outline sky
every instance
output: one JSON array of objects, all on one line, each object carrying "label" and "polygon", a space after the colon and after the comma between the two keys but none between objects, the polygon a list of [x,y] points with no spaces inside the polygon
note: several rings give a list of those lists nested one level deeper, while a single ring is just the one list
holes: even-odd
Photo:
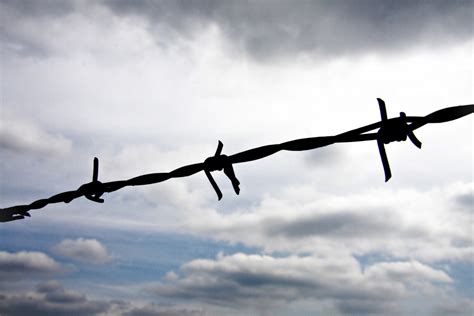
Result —
[{"label": "sky", "polygon": [[[219,139],[224,143],[223,153],[229,155],[251,148],[301,138],[336,134],[381,120],[376,97],[385,100],[389,117],[397,117],[401,111],[419,117],[445,107],[473,103],[473,1],[144,1],[31,1],[0,1],[0,6],[0,208],[26,203],[77,188],[91,179],[93,156],[100,159],[99,181],[112,181],[155,172],[167,172],[184,165],[201,162],[214,154]],[[421,151],[408,141],[386,145],[393,176],[386,184],[376,142],[339,144],[307,152],[281,152],[258,161],[233,165],[242,190],[237,197],[224,174],[213,173],[225,197],[219,202],[204,173],[147,186],[128,187],[105,196],[103,205],[80,199],[31,211],[32,218],[0,224],[0,314],[5,315],[359,315],[471,315],[474,309],[473,178],[473,120],[471,116],[447,123],[426,125],[415,132],[423,144]]]}]

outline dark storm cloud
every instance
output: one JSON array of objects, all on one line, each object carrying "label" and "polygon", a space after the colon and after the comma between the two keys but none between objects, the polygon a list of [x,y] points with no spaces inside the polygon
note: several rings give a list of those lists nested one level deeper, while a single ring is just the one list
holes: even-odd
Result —
[{"label": "dark storm cloud", "polygon": [[110,303],[102,301],[95,301],[87,299],[84,295],[64,289],[59,283],[53,282],[49,282],[44,284],[40,284],[36,290],[36,295],[26,294],[13,295],[9,296],[5,295],[0,295],[0,313],[3,315],[35,315],[39,316],[46,315],[96,315],[105,312],[111,307]]},{"label": "dark storm cloud", "polygon": [[164,306],[152,304],[142,306],[133,301],[111,300],[106,300],[89,297],[81,293],[67,289],[63,285],[56,281],[51,281],[38,284],[32,291],[20,293],[10,294],[0,293],[0,314],[6,316],[29,315],[35,315],[39,316],[46,315],[86,315],[90,316],[97,315],[110,315],[133,316],[175,316],[179,315],[190,316],[198,316],[206,314],[201,310],[185,308],[180,306],[168,305]]},{"label": "dark storm cloud", "polygon": [[118,15],[136,15],[143,16],[154,26],[158,28],[163,27],[188,36],[203,26],[213,23],[217,24],[231,44],[231,48],[241,50],[260,61],[273,57],[290,57],[301,52],[318,55],[332,55],[349,54],[368,51],[387,51],[422,44],[442,45],[447,42],[463,40],[472,36],[472,1],[379,1],[373,0],[351,1],[301,1],[295,2],[287,1],[134,1],[121,0],[104,2]]},{"label": "dark storm cloud", "polygon": [[12,11],[22,15],[32,16],[51,17],[63,15],[68,13],[72,11],[75,7],[75,1],[48,0],[35,1],[27,0],[2,0],[1,2],[5,7],[15,9]]},{"label": "dark storm cloud", "polygon": [[[47,44],[41,41],[39,35],[46,31],[37,22],[43,19],[51,19],[51,21],[58,17],[64,16],[72,12],[75,7],[75,1],[69,1],[47,0],[39,1],[21,0],[17,1],[13,0],[0,0],[0,39],[3,43],[0,46],[0,51],[8,50],[13,51],[17,54],[24,57],[28,56],[41,57],[45,57],[52,53]],[[30,32],[21,31],[23,24],[33,22],[38,27],[30,29]]]},{"label": "dark storm cloud", "polygon": [[52,53],[51,47],[37,38],[34,33],[45,32],[40,28],[18,31],[25,21],[47,19],[51,22],[72,12],[80,12],[85,19],[94,19],[93,10],[101,6],[108,8],[113,14],[123,17],[142,17],[149,22],[148,29],[154,36],[158,45],[166,46],[172,44],[174,39],[191,38],[197,33],[210,25],[218,26],[230,50],[248,55],[256,60],[263,62],[278,58],[293,58],[301,52],[314,57],[337,56],[371,51],[378,52],[387,52],[426,44],[436,46],[465,40],[472,37],[472,1],[381,1],[371,0],[349,1],[338,0],[334,1],[285,1],[217,1],[213,0],[193,1],[141,1],[115,0],[96,3],[49,1],[3,1],[2,26],[2,39],[7,47],[15,50],[18,54],[44,56]]},{"label": "dark storm cloud", "polygon": [[50,302],[57,303],[65,304],[70,303],[82,303],[88,301],[84,295],[74,292],[70,291],[66,291],[58,282],[48,282],[38,285],[37,292],[45,294],[45,299]]}]

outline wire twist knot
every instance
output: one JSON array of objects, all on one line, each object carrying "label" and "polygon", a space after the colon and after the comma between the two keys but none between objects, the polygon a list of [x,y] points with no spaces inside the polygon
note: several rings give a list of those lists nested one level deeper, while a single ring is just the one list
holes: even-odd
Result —
[{"label": "wire twist knot", "polygon": [[100,198],[105,192],[105,188],[103,183],[98,180],[98,175],[99,161],[95,156],[93,164],[93,172],[92,181],[81,186],[78,190],[80,192],[88,199],[95,202],[99,203],[103,203],[104,199]]},{"label": "wire twist knot", "polygon": [[211,174],[212,171],[224,171],[224,174],[228,177],[231,182],[235,192],[238,195],[240,191],[239,187],[240,183],[236,177],[233,168],[232,163],[227,155],[220,154],[222,153],[223,143],[219,140],[217,149],[215,155],[207,158],[204,162],[204,171],[207,177],[215,191],[217,195],[219,201],[223,195],[214,179]]}]

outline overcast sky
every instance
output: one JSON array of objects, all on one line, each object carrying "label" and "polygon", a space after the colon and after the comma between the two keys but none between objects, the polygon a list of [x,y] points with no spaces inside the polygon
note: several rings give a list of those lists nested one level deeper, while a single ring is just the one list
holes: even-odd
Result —
[{"label": "overcast sky", "polygon": [[[93,156],[100,159],[99,181],[112,181],[155,172],[167,172],[186,164],[201,162],[214,154],[218,139],[224,143],[223,153],[230,155],[253,147],[306,137],[332,135],[380,120],[377,98],[384,98],[390,118],[402,111],[417,117],[445,107],[473,103],[473,1],[68,1],[0,1],[0,106],[0,207],[24,204],[78,187],[91,179]],[[32,218],[0,225],[0,315],[471,315],[474,309],[473,180],[473,116],[442,124],[427,125],[415,132],[424,145],[420,151],[408,141],[386,145],[394,178],[386,183],[376,143],[340,144],[308,152],[282,152],[261,160],[233,166],[242,188],[238,197],[225,176],[213,173],[225,197],[219,202],[204,173],[144,187],[129,187],[105,196],[104,205],[80,199],[67,204],[55,204],[32,212]]]}]

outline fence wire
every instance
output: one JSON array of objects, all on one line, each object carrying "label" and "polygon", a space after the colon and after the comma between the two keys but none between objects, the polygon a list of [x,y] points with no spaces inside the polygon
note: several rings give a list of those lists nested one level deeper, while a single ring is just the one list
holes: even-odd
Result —
[{"label": "fence wire", "polygon": [[92,181],[82,185],[76,190],[63,192],[47,198],[38,200],[26,205],[18,205],[0,209],[0,222],[7,222],[31,217],[29,211],[42,208],[52,203],[69,203],[73,200],[82,197],[98,203],[103,203],[102,194],[113,192],[128,186],[150,185],[174,178],[188,177],[203,170],[220,201],[223,195],[210,172],[223,171],[230,181],[236,194],[240,192],[240,183],[236,176],[233,168],[234,164],[249,162],[267,157],[281,151],[307,151],[339,143],[370,141],[375,140],[377,143],[385,176],[385,181],[389,180],[392,176],[388,159],[384,145],[394,141],[404,141],[408,139],[420,149],[423,144],[415,137],[414,130],[431,123],[442,123],[458,119],[474,112],[474,104],[449,107],[434,112],[423,117],[408,116],[402,111],[398,117],[388,119],[385,103],[382,99],[377,99],[381,116],[381,121],[358,128],[336,135],[297,139],[277,144],[272,144],[254,148],[228,156],[222,153],[223,144],[220,140],[215,154],[202,162],[184,166],[169,172],[154,173],[142,175],[126,180],[107,182],[98,181],[99,160],[94,157]]}]

